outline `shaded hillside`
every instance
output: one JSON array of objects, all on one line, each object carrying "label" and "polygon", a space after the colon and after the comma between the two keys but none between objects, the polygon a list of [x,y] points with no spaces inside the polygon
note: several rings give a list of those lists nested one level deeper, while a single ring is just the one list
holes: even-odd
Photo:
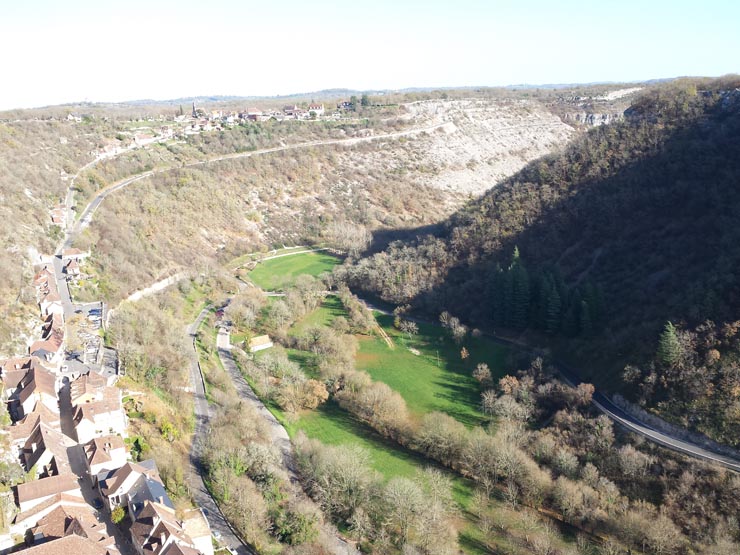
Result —
[{"label": "shaded hillside", "polygon": [[[441,238],[419,238],[415,244],[396,244],[347,270],[353,283],[393,303],[413,302],[433,313],[445,308],[468,318],[477,325],[499,325],[572,338],[569,347],[600,368],[620,368],[624,361],[648,359],[654,352],[660,330],[667,319],[695,325],[708,318],[718,321],[734,319],[740,300],[736,276],[740,268],[740,232],[737,228],[740,201],[740,79],[708,82],[679,82],[652,88],[635,101],[623,121],[592,130],[560,154],[536,161],[451,217]],[[524,318],[497,317],[494,310],[506,285],[505,279],[525,279],[527,301],[519,304]],[[568,329],[568,310],[575,311],[585,299],[588,289],[599,291],[599,322],[591,322],[585,330],[574,314],[575,325]],[[509,277],[512,253],[517,245],[527,274],[522,278]],[[549,290],[558,290],[559,304],[542,297]],[[548,309],[553,325],[542,326]]]}]

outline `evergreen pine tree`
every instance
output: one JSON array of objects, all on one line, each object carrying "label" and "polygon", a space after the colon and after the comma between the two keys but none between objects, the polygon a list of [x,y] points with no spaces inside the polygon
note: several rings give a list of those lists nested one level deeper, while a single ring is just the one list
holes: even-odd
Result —
[{"label": "evergreen pine tree", "polygon": [[585,287],[584,292],[584,299],[588,304],[592,327],[596,328],[600,322],[603,311],[603,293],[600,287],[595,285],[591,282],[588,282]]},{"label": "evergreen pine tree", "polygon": [[580,310],[579,321],[580,333],[585,336],[590,336],[593,330],[591,316],[591,310],[589,304],[585,299],[580,302]]},{"label": "evergreen pine tree", "polygon": [[554,286],[551,290],[548,301],[546,327],[547,333],[552,334],[556,333],[560,328],[562,303],[560,295]]},{"label": "evergreen pine tree", "polygon": [[503,272],[502,279],[502,316],[503,314],[502,322],[505,327],[512,327],[513,325],[514,286],[513,273],[511,267],[507,271]]},{"label": "evergreen pine tree", "polygon": [[552,272],[552,279],[555,286],[562,301],[565,301],[568,297],[568,288],[563,277],[559,267],[555,266]]},{"label": "evergreen pine tree", "polygon": [[512,263],[511,271],[512,277],[511,326],[516,329],[524,329],[527,325],[528,321],[530,297],[530,292],[529,277],[526,269],[519,258],[518,253],[518,249],[515,249],[515,257]]},{"label": "evergreen pine tree", "polygon": [[579,291],[577,290],[571,293],[565,305],[561,310],[562,315],[562,323],[561,330],[570,337],[575,337],[579,332],[579,313],[581,297]]},{"label": "evergreen pine tree", "polygon": [[489,289],[488,298],[490,301],[491,314],[490,315],[494,326],[501,326],[505,325],[505,320],[504,313],[505,309],[504,288],[504,281],[503,270],[497,265],[491,273],[489,281]]},{"label": "evergreen pine tree", "polygon": [[542,329],[546,329],[547,309],[550,292],[552,285],[548,278],[550,274],[544,273],[538,277],[533,297],[532,315],[530,320],[535,327]]},{"label": "evergreen pine tree", "polygon": [[681,346],[677,336],[676,330],[672,323],[668,321],[660,337],[658,348],[656,355],[659,362],[666,366],[674,366],[679,360],[681,353]]}]

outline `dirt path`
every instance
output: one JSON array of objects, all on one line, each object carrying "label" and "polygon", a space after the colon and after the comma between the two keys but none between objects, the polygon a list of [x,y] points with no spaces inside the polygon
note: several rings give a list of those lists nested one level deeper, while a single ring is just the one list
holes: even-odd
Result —
[{"label": "dirt path", "polygon": [[138,290],[131,294],[126,298],[119,302],[117,306],[107,311],[106,314],[105,327],[107,328],[116,310],[118,310],[123,302],[136,302],[141,299],[156,293],[190,276],[191,275],[187,272],[182,271],[158,281],[147,287]]},{"label": "dirt path", "polygon": [[[380,337],[385,341],[387,345],[390,349],[394,349],[395,345],[393,341],[387,333],[379,324],[373,314],[373,320],[374,324],[373,328]],[[373,312],[368,309],[372,313]]]}]

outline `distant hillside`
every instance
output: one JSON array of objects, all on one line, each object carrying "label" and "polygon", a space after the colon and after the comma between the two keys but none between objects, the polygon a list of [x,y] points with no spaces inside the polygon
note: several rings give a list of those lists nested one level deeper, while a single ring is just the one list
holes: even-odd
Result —
[{"label": "distant hillside", "polygon": [[[413,243],[399,244],[361,261],[348,270],[350,282],[397,305],[410,302],[434,314],[445,308],[476,325],[529,334],[533,340],[568,352],[570,357],[590,362],[585,368],[603,383],[618,387],[624,363],[651,361],[660,331],[667,320],[693,327],[707,319],[723,322],[737,319],[740,302],[740,230],[737,226],[740,206],[740,77],[713,81],[679,81],[650,88],[631,105],[624,121],[593,129],[572,143],[563,153],[541,158],[450,217],[439,238],[421,237]],[[516,246],[520,257],[511,261]]]}]

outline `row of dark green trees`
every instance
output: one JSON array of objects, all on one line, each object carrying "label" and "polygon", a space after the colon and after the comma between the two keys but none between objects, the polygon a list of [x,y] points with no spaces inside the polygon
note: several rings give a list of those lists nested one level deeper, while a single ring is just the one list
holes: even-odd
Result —
[{"label": "row of dark green trees", "polygon": [[578,286],[568,287],[558,269],[530,272],[526,267],[516,247],[510,263],[506,268],[498,265],[492,269],[489,281],[488,296],[493,326],[522,330],[529,327],[551,334],[561,334],[572,337],[590,334],[601,325],[603,308],[602,294],[600,288],[589,282]]}]

